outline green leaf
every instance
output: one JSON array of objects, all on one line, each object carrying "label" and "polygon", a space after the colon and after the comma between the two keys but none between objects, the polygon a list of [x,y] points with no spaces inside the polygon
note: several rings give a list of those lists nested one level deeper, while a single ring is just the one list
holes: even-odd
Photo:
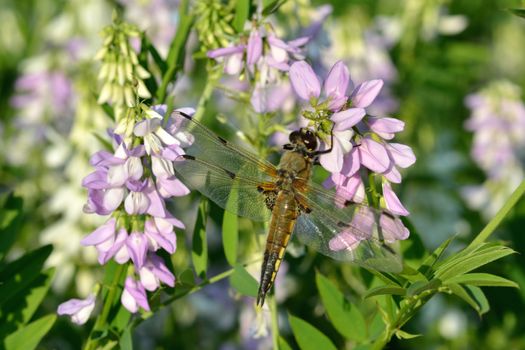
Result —
[{"label": "green leaf", "polygon": [[329,338],[320,331],[313,326],[307,322],[297,317],[289,315],[289,321],[295,338],[301,350],[317,350],[321,349],[326,350],[336,350],[335,346]]},{"label": "green leaf", "polygon": [[473,286],[464,286],[457,284],[448,284],[447,286],[451,291],[455,295],[459,297],[468,303],[472,307],[477,311],[480,316],[488,311],[489,311],[489,305],[487,300],[484,294],[480,288]]},{"label": "green leaf", "polygon": [[279,336],[278,342],[279,346],[279,350],[292,350],[292,348],[286,341],[282,336]]},{"label": "green leaf", "polygon": [[509,11],[515,15],[520,17],[525,18],[525,9],[509,9]]},{"label": "green leaf", "polygon": [[467,274],[461,275],[448,279],[447,282],[450,283],[466,284],[474,286],[482,286],[505,287],[510,287],[519,288],[518,284],[512,281],[502,277],[496,275],[485,273],[471,273]]},{"label": "green leaf", "polygon": [[11,194],[8,195],[4,194],[2,199],[2,208],[0,211],[0,263],[4,260],[7,253],[15,241],[20,228],[20,225],[22,221],[22,209],[23,203],[22,199]]},{"label": "green leaf", "polygon": [[130,327],[127,327],[123,332],[120,338],[119,344],[119,348],[123,350],[132,350],[133,348],[132,339],[132,335]]},{"label": "green leaf", "polygon": [[402,287],[392,286],[382,286],[371,289],[364,296],[364,298],[368,298],[373,296],[384,295],[405,295],[406,293],[406,289]]},{"label": "green leaf", "polygon": [[163,75],[161,84],[156,93],[157,101],[159,103],[164,103],[166,99],[169,84],[172,83],[175,78],[177,73],[183,68],[185,53],[185,47],[195,17],[190,13],[189,6],[189,0],[181,0],[178,13],[179,15],[179,22],[175,36],[170,46],[167,58],[168,67],[164,75]]},{"label": "green leaf", "polygon": [[364,341],[367,337],[367,331],[365,319],[356,306],[352,305],[336,287],[325,277],[319,273],[316,273],[316,283],[324,306],[331,321],[338,332],[346,338],[349,339],[359,341]]},{"label": "green leaf", "polygon": [[247,296],[256,297],[258,292],[258,282],[254,279],[252,275],[250,275],[242,265],[235,265],[233,274],[229,277],[231,286],[241,294]]},{"label": "green leaf", "polygon": [[411,339],[422,336],[419,334],[411,334],[407,332],[400,330],[396,330],[395,332],[395,336],[399,339]]},{"label": "green leaf", "polygon": [[18,293],[10,300],[10,302],[4,305],[0,313],[0,339],[3,339],[7,335],[22,327],[28,323],[41,303],[48,291],[54,275],[55,269],[53,268],[49,268],[40,274],[29,286]]},{"label": "green leaf", "polygon": [[244,26],[249,17],[250,7],[250,0],[236,0],[235,16],[233,21],[233,25],[238,34],[239,33],[243,32]]},{"label": "green leaf", "polygon": [[56,319],[56,315],[52,314],[43,317],[29,324],[25,327],[16,331],[5,338],[4,344],[6,350],[21,350],[19,349],[28,350],[35,349],[41,340],[48,332],[52,327]]},{"label": "green leaf", "polygon": [[287,0],[263,0],[263,9],[262,13],[265,17],[275,12],[279,9],[279,7],[283,5]]},{"label": "green leaf", "polygon": [[[223,246],[226,259],[231,266],[235,266],[237,261],[238,239],[238,216],[229,212],[230,211],[224,211],[222,226]],[[232,189],[230,193],[228,198],[227,207],[231,206],[233,202],[237,202],[237,196],[238,198],[237,190]]]},{"label": "green leaf", "polygon": [[407,295],[410,296],[418,295],[425,291],[430,290],[436,290],[440,287],[442,283],[439,279],[433,279],[430,281],[418,281],[409,286],[407,290]]},{"label": "green leaf", "polygon": [[0,286],[0,306],[5,304],[15,297],[30,285],[41,275],[40,273],[47,258],[50,254],[52,250],[52,245],[46,245],[21,257],[5,266],[0,272],[0,281],[4,281]]},{"label": "green leaf", "polygon": [[436,270],[435,277],[445,281],[453,277],[464,274],[482,266],[516,252],[506,246],[497,245],[478,251],[473,251],[469,254],[461,259],[456,259],[453,264],[449,263],[441,266]]},{"label": "green leaf", "polygon": [[427,257],[423,262],[419,268],[418,271],[422,273],[425,277],[429,278],[432,276],[434,264],[440,259],[442,255],[448,247],[455,237],[451,237],[446,240]]},{"label": "green leaf", "polygon": [[208,200],[204,197],[202,197],[199,207],[196,221],[193,234],[192,245],[192,259],[195,271],[198,277],[205,279],[206,278],[208,255],[208,248],[207,243],[206,228],[208,213]]}]

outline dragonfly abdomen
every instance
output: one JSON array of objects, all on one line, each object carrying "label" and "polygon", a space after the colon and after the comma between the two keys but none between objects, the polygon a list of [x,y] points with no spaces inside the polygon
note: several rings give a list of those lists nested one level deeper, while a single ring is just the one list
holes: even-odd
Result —
[{"label": "dragonfly abdomen", "polygon": [[257,304],[262,306],[266,295],[272,286],[275,280],[283,258],[298,215],[297,205],[294,197],[292,193],[288,191],[283,190],[278,193],[272,212],[272,216],[269,229],[261,272],[261,276],[257,300]]}]

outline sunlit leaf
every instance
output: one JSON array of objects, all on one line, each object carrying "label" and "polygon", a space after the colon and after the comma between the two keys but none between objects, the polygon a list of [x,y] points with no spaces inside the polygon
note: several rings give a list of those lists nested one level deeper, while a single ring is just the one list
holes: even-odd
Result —
[{"label": "sunlit leaf", "polygon": [[6,337],[4,343],[6,350],[31,350],[36,348],[41,340],[48,332],[52,327],[57,317],[56,315],[52,314],[43,317],[29,324]]},{"label": "sunlit leaf", "polygon": [[519,288],[518,284],[512,281],[502,277],[491,274],[485,273],[470,273],[468,274],[460,275],[447,280],[448,283],[457,283],[466,284],[474,286],[482,286],[505,287],[510,287]]},{"label": "sunlit leaf", "polygon": [[365,293],[364,297],[367,298],[374,296],[383,295],[405,295],[406,293],[406,289],[402,287],[392,286],[381,286],[369,290],[369,291]]},{"label": "sunlit leaf", "polygon": [[407,332],[400,330],[396,330],[395,332],[395,336],[399,339],[411,339],[422,336],[419,334],[411,334]]},{"label": "sunlit leaf", "polygon": [[475,251],[458,260],[456,259],[454,264],[446,264],[441,266],[436,270],[435,277],[445,281],[450,278],[469,272],[481,266],[482,266],[511,254],[515,253],[511,248],[499,245],[497,246],[493,246],[488,249],[484,249],[480,251]]},{"label": "sunlit leaf", "polygon": [[278,342],[279,346],[279,350],[292,350],[292,348],[286,341],[282,336],[280,336]]},{"label": "sunlit leaf", "polygon": [[430,278],[432,274],[434,265],[441,257],[452,241],[453,241],[454,237],[450,237],[450,238],[446,240],[437,248],[425,259],[421,265],[418,270],[420,272],[428,278]]},{"label": "sunlit leaf", "polygon": [[22,210],[23,202],[21,198],[9,194],[3,194],[1,202],[0,219],[0,263],[4,260],[5,256],[14,242],[18,233],[20,225],[22,221]]},{"label": "sunlit leaf", "polygon": [[202,197],[199,207],[192,240],[192,259],[196,275],[205,280],[206,276],[208,257],[208,248],[207,243],[206,228],[208,213],[208,200],[204,197]]},{"label": "sunlit leaf", "polygon": [[478,312],[479,316],[489,311],[489,305],[487,300],[484,294],[480,288],[473,286],[464,286],[457,284],[448,284],[447,287],[451,290],[453,294],[459,297],[465,301]]},{"label": "sunlit leaf", "polygon": [[[235,266],[237,260],[238,238],[239,227],[238,226],[238,216],[228,211],[224,211],[222,226],[222,241],[226,259],[231,266]],[[228,201],[227,205],[231,205],[230,202],[232,201],[236,202],[237,198],[237,191],[234,189],[232,189],[229,195]]]},{"label": "sunlit leaf", "polygon": [[233,25],[235,29],[239,34],[243,31],[245,23],[248,19],[249,18],[250,6],[250,0],[237,0],[236,3],[235,12],[235,16],[233,21]]},{"label": "sunlit leaf", "polygon": [[367,338],[367,331],[365,319],[357,307],[351,304],[337,288],[325,277],[319,273],[316,273],[316,283],[324,306],[331,321],[338,332],[346,338],[351,340],[362,341]]},{"label": "sunlit leaf", "polygon": [[258,290],[258,283],[252,275],[250,275],[242,265],[236,265],[233,273],[230,277],[230,282],[231,286],[241,294],[247,296],[256,297]]},{"label": "sunlit leaf", "polygon": [[408,296],[412,296],[420,294],[425,291],[430,290],[437,290],[441,285],[441,281],[437,279],[433,279],[430,281],[418,281],[412,284],[407,290],[407,294]]},{"label": "sunlit leaf", "polygon": [[317,350],[321,349],[326,350],[336,350],[335,346],[329,338],[316,328],[307,322],[297,317],[289,315],[289,321],[295,338],[301,350]]}]

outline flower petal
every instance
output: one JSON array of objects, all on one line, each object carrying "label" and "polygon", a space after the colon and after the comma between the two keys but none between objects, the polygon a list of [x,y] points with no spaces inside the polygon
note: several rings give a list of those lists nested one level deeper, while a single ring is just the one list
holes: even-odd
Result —
[{"label": "flower petal", "polygon": [[259,30],[252,30],[249,37],[248,41],[247,50],[247,56],[246,60],[248,65],[253,65],[258,61],[261,56],[262,52],[263,42],[259,32]]},{"label": "flower petal", "polygon": [[310,65],[309,65],[304,61],[294,62],[290,68],[289,73],[290,80],[295,91],[298,96],[302,99],[307,101],[313,98],[318,98],[320,95],[320,89],[321,91],[320,83],[316,75]]},{"label": "flower petal", "polygon": [[334,65],[329,72],[324,84],[324,90],[326,96],[332,99],[337,99],[342,97],[346,95],[346,91],[348,87],[350,79],[349,71],[347,67],[343,61],[337,61]]},{"label": "flower petal", "polygon": [[383,85],[383,81],[379,79],[377,80],[373,80],[364,82],[358,85],[353,92],[351,96],[352,104],[355,107],[366,108],[372,103],[379,93]]},{"label": "flower petal", "polygon": [[386,208],[392,213],[396,215],[406,216],[410,214],[402,204],[397,196],[393,191],[390,185],[390,183],[385,181],[382,186],[383,190],[383,195],[386,204]]},{"label": "flower petal", "polygon": [[361,163],[360,160],[359,152],[356,146],[351,151],[344,156],[343,162],[343,166],[341,170],[341,174],[346,176],[349,177],[353,175],[359,171]]},{"label": "flower petal", "polygon": [[387,151],[384,145],[370,138],[366,137],[361,140],[361,145],[357,148],[359,149],[361,162],[364,166],[373,171],[377,173],[382,173],[389,169],[391,162]]},{"label": "flower petal", "polygon": [[114,238],[115,234],[116,226],[116,218],[111,218],[104,224],[95,230],[90,234],[81,240],[81,244],[85,246],[96,245],[106,241],[112,238]]},{"label": "flower petal", "polygon": [[404,129],[405,123],[398,119],[386,117],[378,118],[380,117],[368,117],[367,121],[369,126],[371,130],[377,133],[388,133],[388,134],[400,132]]},{"label": "flower petal", "polygon": [[240,45],[241,46],[236,46],[221,48],[216,49],[208,51],[207,56],[210,58],[215,58],[233,55],[234,54],[243,53],[244,51],[244,46]]},{"label": "flower petal", "polygon": [[412,150],[409,146],[403,144],[395,143],[388,143],[386,146],[392,158],[396,165],[402,168],[406,168],[410,166],[416,162],[416,158]]},{"label": "flower petal", "polygon": [[335,113],[331,116],[331,120],[335,123],[334,130],[337,131],[346,130],[351,128],[355,125],[360,121],[361,121],[366,114],[365,110],[362,108],[351,108],[349,109]]},{"label": "flower petal", "polygon": [[70,315],[73,322],[79,325],[86,323],[93,310],[95,306],[95,296],[91,293],[87,298],[83,300],[79,299],[72,299],[60,304],[57,310],[57,315]]}]

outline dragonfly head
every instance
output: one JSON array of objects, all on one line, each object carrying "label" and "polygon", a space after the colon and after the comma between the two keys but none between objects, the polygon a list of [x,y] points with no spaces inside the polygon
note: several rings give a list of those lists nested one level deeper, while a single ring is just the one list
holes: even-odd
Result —
[{"label": "dragonfly head", "polygon": [[304,147],[308,152],[312,152],[316,150],[318,145],[317,138],[314,132],[307,128],[300,128],[300,129],[292,132],[289,137],[290,143],[296,147]]}]

